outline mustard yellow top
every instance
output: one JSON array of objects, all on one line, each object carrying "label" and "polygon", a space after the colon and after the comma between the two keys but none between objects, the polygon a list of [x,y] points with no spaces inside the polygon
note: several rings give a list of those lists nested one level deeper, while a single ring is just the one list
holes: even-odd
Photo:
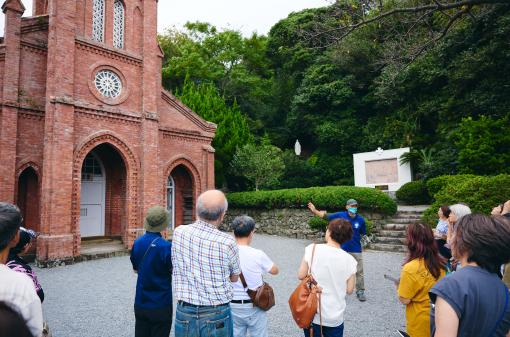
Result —
[{"label": "mustard yellow top", "polygon": [[432,274],[428,271],[423,258],[419,258],[411,261],[404,265],[402,269],[398,291],[398,296],[412,300],[406,307],[406,329],[408,334],[412,337],[430,337],[430,302],[428,293],[438,280],[445,276],[445,271],[443,268],[437,281]]}]

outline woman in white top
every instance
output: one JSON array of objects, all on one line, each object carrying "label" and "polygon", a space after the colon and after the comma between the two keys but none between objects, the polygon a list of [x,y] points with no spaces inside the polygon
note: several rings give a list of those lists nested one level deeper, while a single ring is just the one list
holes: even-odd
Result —
[{"label": "woman in white top", "polygon": [[[344,219],[335,219],[329,222],[325,237],[326,243],[316,245],[313,259],[311,267],[311,274],[322,289],[320,297],[320,305],[312,323],[313,332],[314,336],[321,336],[321,315],[322,317],[322,336],[327,337],[342,337],[344,328],[344,314],[346,306],[345,298],[346,294],[352,294],[355,284],[355,277],[357,262],[352,256],[341,249],[341,244],[352,239],[353,231],[350,222]],[[298,276],[300,280],[306,277],[311,259],[314,243],[305,248],[305,253],[299,269]],[[305,337],[310,337],[310,329],[304,329]]]}]

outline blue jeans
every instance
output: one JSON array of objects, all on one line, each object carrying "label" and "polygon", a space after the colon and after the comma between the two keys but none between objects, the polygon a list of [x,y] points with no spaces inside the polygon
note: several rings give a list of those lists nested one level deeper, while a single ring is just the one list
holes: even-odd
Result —
[{"label": "blue jeans", "polygon": [[175,328],[175,337],[233,337],[233,325],[231,311],[229,304],[214,306],[200,307],[184,305],[179,302],[176,309]]},{"label": "blue jeans", "polygon": [[252,303],[244,304],[231,303],[231,307],[234,326],[234,337],[244,337],[248,336],[252,337],[268,337],[267,327],[268,325],[268,321],[266,312],[257,307],[254,307]]},{"label": "blue jeans", "polygon": [[[342,324],[336,327],[331,327],[323,326],[322,329],[323,333],[322,337],[343,337],[344,328],[344,324],[342,322]],[[320,327],[321,326],[313,323],[312,325],[313,331],[313,336],[316,337],[321,336],[320,331],[321,333]],[[309,329],[304,329],[304,331],[305,337],[310,337],[310,334]]]}]

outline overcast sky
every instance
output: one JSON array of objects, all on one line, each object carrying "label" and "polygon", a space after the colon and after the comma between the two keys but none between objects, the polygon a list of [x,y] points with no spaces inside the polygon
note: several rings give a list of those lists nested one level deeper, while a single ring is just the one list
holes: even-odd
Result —
[{"label": "overcast sky", "polygon": [[[255,31],[260,34],[267,34],[272,25],[281,19],[286,17],[289,13],[307,8],[320,7],[328,4],[328,0],[178,0],[159,0],[158,31],[163,32],[165,28],[173,26],[180,27],[188,21],[199,21],[208,22],[220,28],[230,28],[242,31],[244,35],[248,36]],[[32,0],[22,0],[26,8],[26,16],[31,15],[32,7]],[[0,13],[0,36],[3,36],[4,24],[4,20],[3,13]],[[5,0],[0,0],[1,5]]]}]

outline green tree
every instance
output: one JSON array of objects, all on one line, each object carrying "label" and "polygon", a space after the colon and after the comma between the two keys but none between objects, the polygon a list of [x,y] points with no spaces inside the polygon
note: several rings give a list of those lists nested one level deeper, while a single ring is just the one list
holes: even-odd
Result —
[{"label": "green tree", "polygon": [[493,174],[500,173],[510,173],[510,153],[508,149],[510,149],[510,118],[495,119],[482,116],[477,120],[470,117],[463,119],[453,136],[456,145],[459,151],[459,168],[461,173]]},{"label": "green tree", "polygon": [[216,186],[223,186],[228,185],[229,181],[234,178],[229,174],[225,164],[231,161],[237,148],[245,144],[249,144],[253,141],[253,137],[250,132],[246,118],[235,103],[231,106],[228,106],[223,98],[219,93],[216,87],[212,83],[206,82],[198,84],[186,79],[182,91],[177,91],[176,96],[185,104],[202,117],[207,120],[217,124],[216,134],[212,144],[216,150],[215,157],[215,166]]},{"label": "green tree", "polygon": [[283,152],[278,148],[271,145],[265,140],[261,145],[247,144],[237,149],[237,150],[231,163],[232,170],[237,174],[245,177],[253,183],[257,192],[261,188],[269,188],[275,186],[277,186],[280,178],[284,172],[285,166],[281,156]]},{"label": "green tree", "polygon": [[183,30],[171,29],[159,37],[159,41],[165,53],[165,58],[163,64],[163,85],[169,90],[173,91],[182,89],[186,78],[196,83],[207,82],[213,83],[229,105],[237,104],[240,110],[247,115],[251,131],[261,137],[264,133],[264,120],[273,115],[272,110],[273,98],[271,94],[273,79],[273,72],[265,55],[267,47],[267,37],[254,34],[248,38],[243,37],[239,31],[233,30],[225,30],[219,31],[213,26],[207,23],[199,22],[192,23],[188,22]]}]

